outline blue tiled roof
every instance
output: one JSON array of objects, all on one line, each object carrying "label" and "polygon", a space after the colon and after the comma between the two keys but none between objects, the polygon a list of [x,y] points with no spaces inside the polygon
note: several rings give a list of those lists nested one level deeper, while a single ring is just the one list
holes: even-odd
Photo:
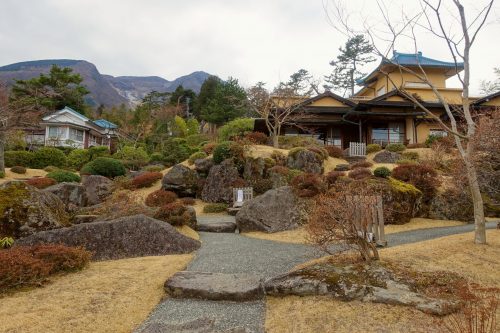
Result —
[{"label": "blue tiled roof", "polygon": [[113,129],[117,128],[119,127],[115,124],[108,121],[104,119],[99,119],[92,122],[100,127],[104,128]]}]

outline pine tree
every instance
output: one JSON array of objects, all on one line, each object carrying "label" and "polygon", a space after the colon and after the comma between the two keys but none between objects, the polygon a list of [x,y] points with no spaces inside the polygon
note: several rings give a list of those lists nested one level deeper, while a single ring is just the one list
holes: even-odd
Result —
[{"label": "pine tree", "polygon": [[354,89],[357,81],[366,75],[366,73],[361,72],[361,68],[365,65],[376,60],[377,59],[369,54],[373,52],[373,46],[367,41],[363,35],[356,35],[348,40],[343,48],[339,48],[340,53],[335,60],[331,60],[330,64],[333,68],[333,72],[329,76],[325,76],[325,80],[332,85],[326,87],[337,91],[341,90],[350,92],[351,96],[354,95]]}]

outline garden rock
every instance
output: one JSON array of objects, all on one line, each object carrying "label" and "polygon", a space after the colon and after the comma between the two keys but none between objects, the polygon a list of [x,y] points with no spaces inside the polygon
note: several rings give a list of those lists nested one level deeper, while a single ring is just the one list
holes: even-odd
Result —
[{"label": "garden rock", "polygon": [[335,166],[334,171],[349,171],[350,169],[350,165],[348,164],[339,164]]},{"label": "garden rock", "polygon": [[301,170],[308,173],[313,173],[322,174],[324,169],[323,168],[323,161],[319,159],[315,153],[311,151],[305,149],[299,151],[292,155],[289,154],[287,161],[287,166],[292,169],[296,169]]},{"label": "garden rock", "polygon": [[225,233],[234,233],[236,229],[236,224],[232,222],[227,222],[221,221],[223,222],[205,223],[200,223],[196,226],[196,230],[199,231],[204,232]]},{"label": "garden rock", "polygon": [[196,172],[188,167],[181,164],[177,164],[170,169],[164,176],[162,182],[162,188],[165,190],[174,192],[180,197],[192,197],[196,196],[197,184],[198,177]]},{"label": "garden rock", "polygon": [[384,150],[378,153],[374,156],[373,161],[377,163],[395,163],[401,158],[401,154]]},{"label": "garden rock", "polygon": [[63,183],[56,184],[45,189],[42,191],[53,193],[61,199],[65,206],[67,211],[74,211],[79,208],[87,205],[87,196],[85,187],[81,184],[74,182],[61,182]]},{"label": "garden rock", "polygon": [[196,210],[191,206],[186,206],[186,209],[190,217],[190,219],[188,220],[186,225],[195,231],[197,224]]},{"label": "garden rock", "polygon": [[263,298],[264,293],[260,278],[255,276],[244,274],[231,274],[189,271],[183,271],[177,273],[167,281],[164,286],[167,293],[171,296],[177,298],[197,298],[207,300],[224,301],[249,301]]},{"label": "garden rock", "polygon": [[231,203],[233,199],[233,192],[232,194],[233,185],[240,179],[238,171],[231,160],[225,160],[220,165],[216,165],[211,168],[201,193],[202,200],[206,202],[220,202]]},{"label": "garden rock", "polygon": [[456,220],[470,222],[474,222],[474,217],[473,206],[467,194],[457,189],[449,189],[443,192],[439,192],[430,200],[428,210],[427,217],[432,219],[451,220]]},{"label": "garden rock", "polygon": [[69,225],[69,217],[64,209],[65,205],[58,196],[50,192],[42,191],[23,182],[15,181],[11,181],[0,185],[0,235],[16,238],[28,236],[41,231],[59,228]]},{"label": "garden rock", "polygon": [[212,158],[207,158],[203,159],[198,159],[194,161],[195,169],[200,175],[207,176],[211,168],[213,167],[214,163]]},{"label": "garden rock", "polygon": [[114,189],[114,185],[112,181],[104,176],[96,175],[89,175],[82,178],[82,184],[85,188],[87,200],[87,205],[94,205],[102,203],[105,199],[111,195]]},{"label": "garden rock", "polygon": [[114,220],[80,224],[65,228],[40,232],[34,235],[16,241],[16,245],[34,245],[46,243],[53,244],[63,244],[67,246],[82,246],[93,253],[93,260],[104,260],[146,256],[190,253],[199,248],[200,242],[180,234],[174,227],[166,223],[141,214],[119,218]]},{"label": "garden rock", "polygon": [[266,160],[263,158],[259,157],[255,158],[251,157],[247,157],[245,160],[243,175],[244,180],[245,179],[264,178],[266,169]]},{"label": "garden rock", "polygon": [[75,215],[72,219],[72,223],[75,224],[90,223],[95,221],[100,217],[97,215]]},{"label": "garden rock", "polygon": [[286,186],[270,190],[252,200],[246,202],[236,215],[236,223],[241,232],[254,231],[261,231],[270,233],[274,232],[294,229],[307,222],[307,206],[306,201],[295,196],[291,187]]},{"label": "garden rock", "polygon": [[411,286],[396,280],[391,271],[381,265],[357,264],[342,266],[336,266],[332,264],[317,264],[270,279],[264,283],[265,295],[276,296],[294,295],[304,296],[327,295],[344,301],[361,300],[359,301],[398,305],[411,306],[427,313],[438,315],[445,315],[457,310],[457,304],[453,301],[430,298],[411,290]]}]

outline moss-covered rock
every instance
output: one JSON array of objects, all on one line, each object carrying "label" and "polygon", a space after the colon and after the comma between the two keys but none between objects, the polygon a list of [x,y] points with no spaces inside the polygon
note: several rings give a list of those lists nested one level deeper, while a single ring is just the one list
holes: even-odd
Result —
[{"label": "moss-covered rock", "polygon": [[39,231],[53,229],[69,225],[69,217],[64,209],[65,205],[56,195],[46,192],[40,190],[23,182],[12,181],[0,185],[0,236],[8,236],[16,238],[23,237],[33,234]]}]

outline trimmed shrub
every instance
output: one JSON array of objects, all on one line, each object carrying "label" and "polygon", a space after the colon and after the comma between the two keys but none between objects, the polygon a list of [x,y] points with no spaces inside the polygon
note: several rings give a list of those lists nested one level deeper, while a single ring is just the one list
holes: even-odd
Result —
[{"label": "trimmed shrub", "polygon": [[188,197],[184,197],[179,200],[185,205],[189,205],[191,206],[196,204],[196,202],[194,198]]},{"label": "trimmed shrub", "polygon": [[230,141],[226,141],[221,143],[216,146],[213,152],[213,160],[215,164],[219,164],[223,161],[229,158],[232,158],[234,162],[237,167],[241,167],[244,162],[244,147],[236,142]]},{"label": "trimmed shrub", "polygon": [[22,246],[5,249],[0,251],[0,289],[3,290],[28,286],[38,286],[45,281],[49,275],[61,272],[68,272],[80,270],[87,265],[91,257],[91,253],[80,247],[69,247],[61,245],[39,245],[37,246]]},{"label": "trimmed shrub", "polygon": [[26,169],[25,167],[21,166],[14,166],[10,168],[10,171],[17,174],[25,174],[27,170]]},{"label": "trimmed shrub", "polygon": [[343,158],[344,156],[344,152],[340,147],[334,146],[326,146],[323,148],[327,151],[329,156],[335,158]]},{"label": "trimmed shrub", "polygon": [[59,170],[59,168],[54,166],[48,166],[43,169],[43,170],[47,172],[52,172],[58,170]]},{"label": "trimmed shrub", "polygon": [[401,152],[405,150],[406,148],[404,144],[400,143],[390,143],[392,144],[388,144],[385,148],[387,151],[394,152]]},{"label": "trimmed shrub", "polygon": [[156,213],[155,212],[154,218],[164,221],[174,226],[179,226],[186,225],[190,222],[191,217],[185,205],[180,202],[176,201],[171,203],[166,204],[160,207]]},{"label": "trimmed shrub", "polygon": [[350,166],[350,169],[353,170],[357,168],[369,168],[373,166],[373,163],[372,163],[368,161],[360,161],[355,163]]},{"label": "trimmed shrub", "polygon": [[324,184],[322,177],[316,174],[308,173],[303,173],[293,178],[291,182],[291,186],[293,187],[295,193],[300,197],[312,197],[318,195],[326,190],[325,182]]},{"label": "trimmed shrub", "polygon": [[143,168],[144,171],[153,172],[160,172],[166,168],[162,165],[158,164],[154,165],[149,165]]},{"label": "trimmed shrub", "polygon": [[169,165],[174,165],[180,163],[189,158],[192,153],[196,151],[196,149],[190,148],[187,144],[185,139],[179,138],[173,138],[166,140],[163,149],[163,161]]},{"label": "trimmed shrub", "polygon": [[423,198],[424,202],[426,202],[433,198],[437,191],[437,189],[440,184],[437,173],[434,169],[426,165],[414,164],[407,164],[403,165],[400,165],[393,169],[392,173],[392,177],[396,179],[413,185],[419,190],[423,193]]},{"label": "trimmed shrub", "polygon": [[382,149],[381,145],[377,144],[368,144],[366,147],[366,153],[368,154],[378,152],[382,150]]},{"label": "trimmed shrub", "polygon": [[190,135],[185,138],[186,145],[190,146],[191,147],[197,147],[201,145],[205,142],[209,141],[209,137],[207,135],[203,134],[193,134],[195,135]]},{"label": "trimmed shrub", "polygon": [[203,212],[206,213],[217,213],[224,212],[227,210],[228,206],[227,204],[223,203],[212,203],[205,205],[203,208]]},{"label": "trimmed shrub", "polygon": [[419,156],[418,152],[412,151],[405,151],[401,153],[401,159],[412,160],[417,161],[419,160]]},{"label": "trimmed shrub", "polygon": [[88,151],[90,155],[90,160],[93,160],[99,157],[108,157],[111,155],[110,152],[109,147],[105,146],[93,146],[88,148]]},{"label": "trimmed shrub", "polygon": [[353,170],[352,170],[348,173],[348,177],[355,180],[358,180],[370,177],[372,176],[372,173],[370,169],[368,168],[360,167]]},{"label": "trimmed shrub", "polygon": [[155,191],[151,193],[146,197],[145,204],[150,207],[159,207],[172,202],[176,201],[178,197],[176,193],[172,192],[161,189]]},{"label": "trimmed shrub", "polygon": [[188,160],[188,164],[192,165],[193,163],[194,165],[195,160],[199,159],[203,159],[207,157],[207,154],[203,152],[195,152],[190,156]]},{"label": "trimmed shrub", "polygon": [[381,166],[383,167],[377,167],[373,172],[374,176],[381,178],[389,178],[387,177],[391,176],[391,172],[387,167]]},{"label": "trimmed shrub", "polygon": [[226,141],[231,140],[237,138],[241,138],[245,136],[248,132],[252,132],[254,127],[254,119],[248,118],[240,118],[230,121],[218,129],[219,141]]},{"label": "trimmed shrub", "polygon": [[261,132],[250,132],[245,135],[245,140],[249,142],[254,144],[265,145],[268,143],[269,139],[267,135]]},{"label": "trimmed shrub", "polygon": [[125,175],[126,170],[122,162],[118,160],[112,158],[106,157],[99,157],[94,160],[88,163],[80,170],[80,174],[99,175],[107,177],[112,178],[119,176]]},{"label": "trimmed shrub", "polygon": [[430,148],[434,142],[435,142],[439,141],[443,139],[443,137],[438,135],[430,135],[426,138],[425,145],[426,147]]},{"label": "trimmed shrub", "polygon": [[345,176],[345,172],[339,171],[331,171],[325,175],[325,179],[328,185],[330,186],[334,184],[338,179],[339,177],[343,177]]},{"label": "trimmed shrub", "polygon": [[163,174],[160,172],[145,172],[135,177],[131,180],[130,184],[132,188],[139,188],[150,187],[154,184],[159,180],[163,178]]},{"label": "trimmed shrub", "polygon": [[75,149],[68,154],[67,159],[67,165],[78,170],[79,170],[87,163],[91,160],[91,155],[88,149]]},{"label": "trimmed shrub", "polygon": [[161,153],[155,152],[150,155],[150,161],[151,163],[156,162],[162,162],[163,160],[163,155]]},{"label": "trimmed shrub", "polygon": [[147,164],[149,160],[149,157],[146,151],[141,147],[125,146],[113,155],[113,159],[114,158],[122,160],[123,164],[127,167],[133,170],[137,170],[141,167]]},{"label": "trimmed shrub", "polygon": [[80,182],[81,180],[80,176],[72,172],[65,170],[57,170],[47,174],[46,177],[49,178],[54,179],[57,183],[64,182]]},{"label": "trimmed shrub", "polygon": [[212,154],[213,152],[213,151],[217,145],[217,144],[213,142],[209,142],[204,145],[203,144],[202,150],[208,155]]},{"label": "trimmed shrub", "polygon": [[40,177],[38,178],[32,178],[26,181],[27,184],[35,187],[39,189],[43,189],[56,184],[57,183],[55,179],[44,177]]},{"label": "trimmed shrub", "polygon": [[32,164],[33,159],[34,155],[33,153],[26,151],[6,151],[5,150],[4,155],[5,166],[8,167],[16,166],[17,165],[26,167],[30,167]]},{"label": "trimmed shrub", "polygon": [[48,166],[62,167],[66,165],[66,157],[64,153],[60,150],[56,148],[48,147],[43,147],[34,152],[33,159],[31,165],[33,168],[42,169]]}]

